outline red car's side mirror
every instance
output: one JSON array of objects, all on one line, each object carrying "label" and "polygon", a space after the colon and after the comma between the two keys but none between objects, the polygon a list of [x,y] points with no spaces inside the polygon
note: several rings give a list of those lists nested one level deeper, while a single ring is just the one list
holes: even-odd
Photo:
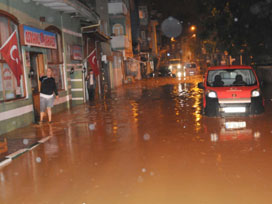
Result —
[{"label": "red car's side mirror", "polygon": [[198,83],[198,88],[203,89],[205,89],[203,82],[199,82],[201,83]]}]

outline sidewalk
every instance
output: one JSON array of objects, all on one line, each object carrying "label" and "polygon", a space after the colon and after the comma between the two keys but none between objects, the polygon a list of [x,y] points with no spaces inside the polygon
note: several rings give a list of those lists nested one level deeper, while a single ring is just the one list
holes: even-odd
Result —
[{"label": "sidewalk", "polygon": [[[19,156],[24,153],[32,150],[52,137],[52,132],[50,132],[50,130],[54,125],[54,123],[49,125],[45,123],[44,125],[38,125],[34,124],[21,128],[15,130],[11,132],[4,134],[0,136],[0,169],[10,163],[11,161]],[[60,113],[55,115],[55,116],[60,114],[62,113]]]}]

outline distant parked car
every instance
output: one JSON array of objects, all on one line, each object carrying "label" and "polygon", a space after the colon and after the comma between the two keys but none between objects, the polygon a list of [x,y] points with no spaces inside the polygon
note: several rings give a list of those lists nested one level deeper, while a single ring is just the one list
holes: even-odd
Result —
[{"label": "distant parked car", "polygon": [[260,88],[260,83],[255,72],[253,68],[249,66],[231,65],[233,66],[217,66],[208,68],[204,78],[204,82],[199,83],[198,86],[199,88],[204,89],[203,102],[203,106],[204,114],[208,116],[230,115],[237,114],[241,114],[245,115],[252,114],[258,114],[264,112],[264,100]]},{"label": "distant parked car", "polygon": [[166,77],[167,76],[171,76],[171,72],[168,67],[169,66],[161,66],[160,68],[159,66],[158,75],[159,76]]},{"label": "distant parked car", "polygon": [[200,74],[198,73],[200,72],[199,68],[196,63],[192,62],[187,62],[183,64],[183,68],[186,74],[184,75],[189,76]]}]

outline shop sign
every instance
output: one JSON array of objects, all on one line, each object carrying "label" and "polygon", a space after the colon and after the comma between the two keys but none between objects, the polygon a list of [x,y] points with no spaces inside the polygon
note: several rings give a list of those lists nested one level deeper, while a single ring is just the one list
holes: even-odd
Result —
[{"label": "shop sign", "polygon": [[74,60],[82,60],[82,47],[77,45],[72,45],[71,48],[71,59]]},{"label": "shop sign", "polygon": [[51,32],[50,32],[24,25],[21,25],[20,28],[20,33],[21,37],[20,37],[22,45],[30,46],[34,46],[39,47],[53,49],[57,49],[57,45],[56,34]]}]

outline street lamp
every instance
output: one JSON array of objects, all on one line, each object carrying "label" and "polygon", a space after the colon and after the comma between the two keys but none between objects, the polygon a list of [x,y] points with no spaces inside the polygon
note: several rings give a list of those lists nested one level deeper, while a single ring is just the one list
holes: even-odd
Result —
[{"label": "street lamp", "polygon": [[195,31],[196,30],[196,26],[192,25],[190,28],[191,31]]}]

